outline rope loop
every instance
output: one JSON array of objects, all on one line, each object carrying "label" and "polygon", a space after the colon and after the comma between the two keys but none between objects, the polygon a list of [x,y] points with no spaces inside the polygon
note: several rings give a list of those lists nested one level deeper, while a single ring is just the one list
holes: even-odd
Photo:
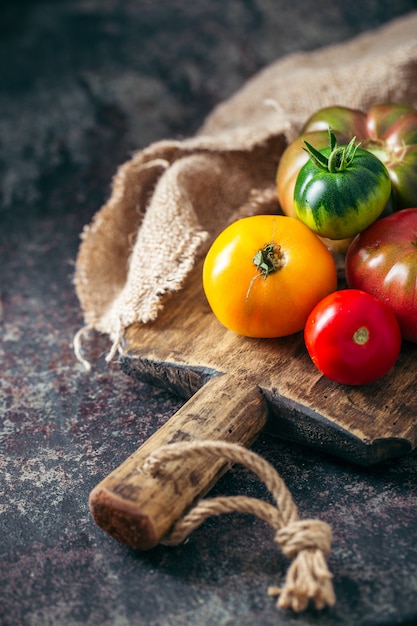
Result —
[{"label": "rope loop", "polygon": [[300,520],[296,506],[283,480],[272,466],[259,455],[235,443],[205,440],[189,442],[178,442],[160,447],[149,455],[140,471],[152,473],[170,470],[165,466],[174,460],[196,454],[221,458],[229,462],[242,464],[253,471],[267,486],[275,501],[275,506],[265,501],[244,496],[224,496],[201,500],[177,522],[162,542],[167,545],[176,545],[181,542],[210,516],[231,512],[250,513],[266,521],[275,531],[274,540],[286,557],[292,560],[283,587],[271,587],[268,591],[269,596],[279,596],[277,604],[278,608],[289,608],[298,612],[306,609],[311,601],[318,610],[334,605],[336,600],[332,583],[332,576],[328,569],[325,557],[330,551],[332,536],[331,527],[325,522],[315,519]]}]

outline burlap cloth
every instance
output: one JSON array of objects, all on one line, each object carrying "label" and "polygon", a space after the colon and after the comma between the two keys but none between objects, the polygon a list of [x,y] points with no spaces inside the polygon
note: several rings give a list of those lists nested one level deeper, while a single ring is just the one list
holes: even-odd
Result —
[{"label": "burlap cloth", "polygon": [[292,54],[272,64],[254,76],[233,97],[216,107],[195,136],[181,141],[167,140],[157,142],[138,152],[118,169],[114,177],[110,198],[84,230],[76,262],[75,286],[87,327],[108,334],[113,343],[112,355],[119,345],[126,328],[134,322],[146,323],[156,318],[169,294],[180,289],[198,257],[205,253],[214,236],[231,221],[247,213],[279,211],[275,190],[275,174],[280,155],[312,112],[324,106],[337,104],[366,110],[372,104],[389,101],[404,102],[417,106],[417,11],[342,44],[322,48],[313,52]]}]

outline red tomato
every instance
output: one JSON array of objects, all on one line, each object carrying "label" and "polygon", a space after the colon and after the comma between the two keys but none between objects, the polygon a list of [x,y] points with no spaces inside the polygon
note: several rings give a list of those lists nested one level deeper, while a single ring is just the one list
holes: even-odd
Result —
[{"label": "red tomato", "polygon": [[339,383],[351,385],[360,385],[372,382],[383,376],[394,366],[401,349],[401,335],[398,322],[393,312],[387,305],[370,294],[356,289],[344,289],[331,294],[318,303],[307,319],[304,334],[306,346],[313,363],[328,378]]},{"label": "red tomato", "polygon": [[331,254],[315,234],[299,220],[281,215],[257,215],[235,221],[220,233],[208,251],[203,268],[203,286],[208,301],[216,317],[226,328],[240,335],[262,338],[280,337],[302,331],[309,313],[318,301],[337,287],[337,275],[335,263]]},{"label": "red tomato", "polygon": [[347,253],[345,266],[345,270],[347,282],[350,287],[365,290],[387,303],[394,312],[399,322],[403,338],[417,343],[417,208],[399,211],[387,217],[377,220],[369,228],[354,239]]}]

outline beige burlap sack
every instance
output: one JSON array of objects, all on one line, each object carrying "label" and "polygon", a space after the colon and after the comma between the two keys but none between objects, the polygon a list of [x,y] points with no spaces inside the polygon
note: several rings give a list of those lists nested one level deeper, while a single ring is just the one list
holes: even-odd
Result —
[{"label": "beige burlap sack", "polygon": [[76,263],[75,286],[87,327],[108,334],[114,344],[109,356],[114,354],[127,327],[136,321],[147,322],[155,319],[169,294],[180,289],[199,255],[204,254],[213,237],[231,221],[242,215],[279,210],[274,187],[276,170],[281,154],[311,113],[324,106],[338,104],[366,110],[372,104],[389,101],[404,102],[417,106],[417,11],[348,42],[323,48],[312,53],[296,53],[275,62],[249,80],[235,95],[215,109],[195,136],[182,141],[160,141],[137,153],[116,172],[109,200],[98,212],[89,226],[85,227]]}]

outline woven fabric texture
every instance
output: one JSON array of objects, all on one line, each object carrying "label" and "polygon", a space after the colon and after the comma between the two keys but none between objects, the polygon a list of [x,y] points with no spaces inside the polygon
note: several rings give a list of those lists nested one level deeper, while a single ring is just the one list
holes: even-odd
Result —
[{"label": "woven fabric texture", "polygon": [[120,166],[113,179],[110,197],[82,232],[74,281],[86,325],[108,335],[115,344],[122,338],[126,328],[136,322],[146,323],[156,318],[169,294],[180,289],[199,256],[204,254],[213,238],[231,221],[247,214],[280,211],[274,192],[276,170],[281,154],[310,115],[321,107],[336,104],[364,110],[376,103],[394,101],[417,105],[417,12],[344,43],[323,48],[313,52],[292,54],[273,63],[250,79],[237,93],[214,109],[196,135],[181,141],[165,140],[150,145]]}]

